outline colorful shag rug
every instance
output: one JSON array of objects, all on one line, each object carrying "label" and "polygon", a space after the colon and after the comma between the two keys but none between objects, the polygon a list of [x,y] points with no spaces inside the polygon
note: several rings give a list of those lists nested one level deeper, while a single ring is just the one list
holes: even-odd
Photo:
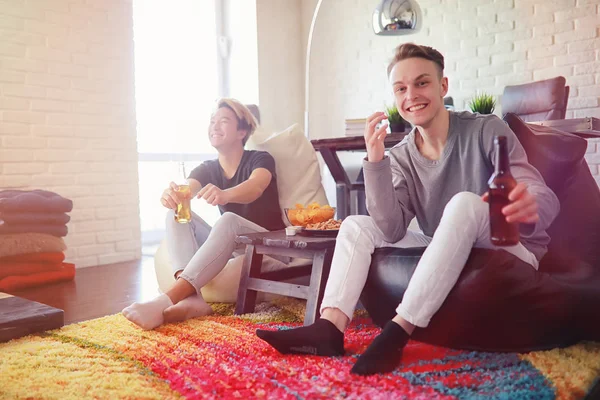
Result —
[{"label": "colorful shag rug", "polygon": [[0,345],[0,399],[77,399],[94,398],[103,399],[132,398],[155,399],[190,398],[243,399],[258,398],[283,399],[336,398],[385,399],[413,398],[418,399],[583,399],[596,382],[600,372],[600,343],[581,343],[565,349],[534,352],[529,354],[472,352],[448,349],[410,341],[404,353],[403,365],[391,374],[362,377],[350,375],[349,370],[356,358],[379,331],[365,315],[357,315],[346,335],[346,356],[331,358],[311,356],[283,356],[255,337],[256,328],[284,329],[301,325],[303,306],[300,302],[280,300],[273,304],[261,304],[256,313],[238,317],[232,315],[232,305],[217,305],[217,315],[162,327],[154,331],[142,331],[119,314],[68,326],[57,330],[18,339]]}]

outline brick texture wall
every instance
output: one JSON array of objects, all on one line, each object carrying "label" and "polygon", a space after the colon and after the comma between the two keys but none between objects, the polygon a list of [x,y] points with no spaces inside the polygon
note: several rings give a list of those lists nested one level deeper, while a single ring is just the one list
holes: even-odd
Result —
[{"label": "brick texture wall", "polygon": [[304,80],[304,48],[301,39],[301,0],[256,0],[257,24],[259,99],[261,111],[261,123],[267,131],[280,131],[295,123],[302,123],[304,112],[304,88],[303,84]]},{"label": "brick texture wall", "polygon": [[65,239],[68,247],[67,258],[79,267],[106,264],[140,258],[140,244],[133,66],[133,29],[131,0],[1,0],[0,9],[0,188],[41,189],[52,190],[74,201],[68,235]]},{"label": "brick texture wall", "polygon": [[[559,0],[552,2],[537,0],[417,0],[424,14],[423,29],[417,34],[406,36],[377,36],[372,33],[371,16],[377,2],[366,0],[347,0],[342,7],[338,2],[323,2],[315,28],[311,64],[309,112],[311,138],[338,137],[343,131],[345,118],[363,117],[383,107],[384,103],[392,104],[393,98],[384,71],[396,45],[410,41],[435,47],[446,56],[446,74],[449,78],[450,94],[454,99],[457,110],[465,109],[468,99],[481,90],[499,97],[506,85],[525,83],[561,75],[565,76],[570,89],[567,117],[600,117],[600,0]],[[596,179],[600,185],[600,140],[590,141],[586,158]],[[303,8],[314,8],[314,1],[304,1]],[[502,114],[499,106],[496,113]]]}]

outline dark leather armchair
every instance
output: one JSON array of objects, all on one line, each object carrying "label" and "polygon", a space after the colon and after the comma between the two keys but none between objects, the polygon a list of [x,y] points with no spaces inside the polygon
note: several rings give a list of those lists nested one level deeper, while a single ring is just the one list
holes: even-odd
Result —
[{"label": "dark leather armchair", "polygon": [[520,117],[525,122],[562,119],[565,118],[569,93],[569,86],[565,86],[566,82],[564,77],[560,76],[554,78],[520,85],[506,86],[501,100],[502,110],[503,114],[513,113]]},{"label": "dark leather armchair", "polygon": [[254,116],[256,119],[259,124],[260,122],[260,111],[257,105],[253,104],[246,104],[246,106]]},{"label": "dark leather armchair", "polygon": [[454,101],[452,97],[450,96],[448,96],[443,99],[443,102],[446,109],[454,109]]}]

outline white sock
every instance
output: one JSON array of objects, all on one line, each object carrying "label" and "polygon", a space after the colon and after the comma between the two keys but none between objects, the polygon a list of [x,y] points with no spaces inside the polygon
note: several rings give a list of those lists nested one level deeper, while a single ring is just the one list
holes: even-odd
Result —
[{"label": "white sock", "polygon": [[127,319],[146,330],[150,330],[159,326],[164,323],[163,315],[163,311],[174,304],[166,294],[163,294],[158,297],[148,302],[140,303],[135,303],[123,309],[122,313]]},{"label": "white sock", "polygon": [[213,313],[212,309],[201,296],[196,294],[186,298],[176,304],[169,307],[164,311],[164,318],[165,322],[178,322],[188,320],[188,319],[208,315]]}]

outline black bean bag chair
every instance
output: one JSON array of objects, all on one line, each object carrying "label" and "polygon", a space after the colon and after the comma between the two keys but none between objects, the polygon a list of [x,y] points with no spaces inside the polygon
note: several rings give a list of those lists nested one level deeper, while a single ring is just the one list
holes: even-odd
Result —
[{"label": "black bean bag chair", "polygon": [[[440,309],[434,316],[427,328],[414,330],[413,339],[428,343],[455,348],[488,351],[529,351],[568,346],[581,340],[600,340],[600,191],[584,158],[587,145],[586,140],[574,135],[546,127],[526,124],[514,114],[507,114],[504,118],[525,148],[530,163],[537,168],[560,201],[561,211],[548,230],[551,240],[548,253],[544,256],[537,271],[514,256],[502,250],[473,249],[457,283]],[[395,308],[400,302],[424,248],[401,249],[383,248],[375,251],[366,285],[361,296],[361,301],[377,325],[382,326],[395,315]]]}]

